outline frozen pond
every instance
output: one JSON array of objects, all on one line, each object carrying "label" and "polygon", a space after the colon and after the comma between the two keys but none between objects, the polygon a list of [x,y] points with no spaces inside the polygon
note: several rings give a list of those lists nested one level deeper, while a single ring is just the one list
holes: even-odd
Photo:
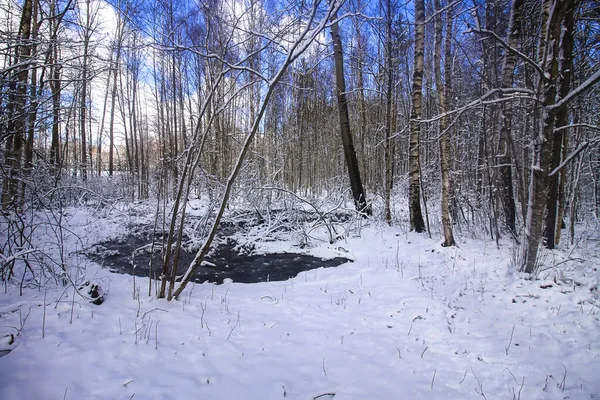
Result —
[{"label": "frozen pond", "polygon": [[[300,272],[323,267],[336,267],[351,260],[344,258],[323,259],[303,254],[287,253],[261,254],[247,254],[236,249],[236,243],[228,238],[221,238],[213,245],[213,249],[201,267],[197,269],[193,281],[200,283],[207,281],[219,284],[228,278],[235,282],[250,283],[273,281],[283,281],[297,276]],[[154,252],[151,252],[152,244],[152,232],[146,232],[142,231],[120,239],[95,245],[86,255],[114,272],[146,277],[150,276],[154,278],[160,276],[162,265],[162,239],[158,234],[155,238]],[[178,276],[182,275],[190,264],[196,253],[182,249],[179,255]],[[149,268],[152,260],[152,269]]]}]

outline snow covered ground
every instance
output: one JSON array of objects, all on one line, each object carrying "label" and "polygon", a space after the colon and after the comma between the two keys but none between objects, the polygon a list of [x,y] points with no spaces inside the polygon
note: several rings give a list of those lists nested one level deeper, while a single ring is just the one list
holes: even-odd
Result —
[{"label": "snow covered ground", "polygon": [[[134,300],[132,276],[109,273],[76,252],[128,230],[134,223],[151,221],[151,212],[130,210],[125,212],[70,209],[63,220],[70,265],[77,265],[86,278],[99,282],[107,292],[105,303],[97,307],[74,293],[72,287],[28,289],[20,297],[18,284],[7,284],[0,296],[0,350],[7,354],[0,358],[0,399],[349,399],[600,399],[600,301],[596,287],[600,273],[599,241],[582,239],[576,247],[544,253],[546,268],[538,280],[527,280],[510,269],[513,246],[506,240],[498,250],[492,241],[462,237],[458,248],[442,248],[436,239],[373,223],[334,245],[313,243],[312,253],[330,256],[342,253],[355,260],[340,267],[307,271],[288,281],[251,284],[197,284],[188,287],[179,301],[168,302],[148,296],[148,279],[135,278],[141,294]],[[39,229],[37,241],[52,240]],[[294,243],[278,243],[277,248],[291,248]]]}]

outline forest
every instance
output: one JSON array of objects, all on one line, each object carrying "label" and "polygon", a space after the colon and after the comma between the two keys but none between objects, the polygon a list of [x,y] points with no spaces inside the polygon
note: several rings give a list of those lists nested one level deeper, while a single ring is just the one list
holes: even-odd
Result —
[{"label": "forest", "polygon": [[[591,0],[0,0],[0,277],[0,398],[198,398],[296,398],[300,399],[429,398],[589,398],[600,395],[600,302],[600,2]],[[92,357],[103,370],[97,383],[87,378],[94,366],[78,367]],[[42,379],[33,386],[18,370]],[[144,374],[145,362],[151,367],[168,372]]]}]

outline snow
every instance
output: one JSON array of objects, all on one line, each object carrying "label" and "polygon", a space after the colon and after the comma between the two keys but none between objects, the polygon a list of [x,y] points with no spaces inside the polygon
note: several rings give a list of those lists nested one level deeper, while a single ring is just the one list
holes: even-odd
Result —
[{"label": "snow", "polygon": [[[103,286],[106,301],[98,307],[74,292],[72,287],[27,288],[20,297],[18,283],[8,284],[0,295],[0,350],[10,350],[0,357],[0,399],[336,399],[588,399],[600,396],[600,304],[597,299],[600,259],[597,241],[582,239],[577,247],[542,252],[545,269],[535,281],[515,272],[512,266],[513,244],[503,241],[499,250],[489,240],[461,237],[460,247],[442,248],[436,239],[372,222],[344,240],[331,245],[326,241],[311,241],[310,254],[329,257],[341,254],[354,260],[339,267],[306,271],[289,281],[245,284],[228,281],[222,285],[206,283],[189,286],[177,302],[148,297],[148,279],[136,277],[140,295],[135,299],[132,276],[113,274],[81,256],[80,251],[109,238],[122,236],[137,223],[153,223],[152,205],[103,210],[65,209],[65,243],[69,250],[69,263],[77,267],[80,275]],[[298,251],[295,242],[282,240],[256,243],[260,251]],[[39,230],[36,240],[43,244],[46,232]],[[9,334],[14,334],[14,343],[9,344]]]}]

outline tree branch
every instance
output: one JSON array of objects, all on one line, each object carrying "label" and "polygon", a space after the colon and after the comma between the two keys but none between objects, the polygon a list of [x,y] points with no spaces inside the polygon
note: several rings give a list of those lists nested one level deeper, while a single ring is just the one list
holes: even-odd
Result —
[{"label": "tree branch", "polygon": [[438,10],[428,17],[424,22],[426,24],[432,21],[437,15],[446,11],[452,8],[457,4],[458,4],[463,0],[456,0],[446,6]]},{"label": "tree branch", "polygon": [[577,123],[579,124],[575,124],[565,125],[554,129],[554,133],[564,130],[572,128],[583,127],[591,129],[600,131],[600,126],[597,126],[585,123]]},{"label": "tree branch", "polygon": [[494,39],[503,47],[507,50],[515,54],[521,58],[527,63],[533,67],[543,79],[546,79],[543,69],[532,59],[523,53],[507,44],[507,43],[494,32],[486,29],[480,28],[470,29],[464,33],[478,33],[486,35]]},{"label": "tree branch", "polygon": [[600,138],[596,138],[596,139],[589,142],[585,142],[579,145],[577,149],[572,152],[563,162],[547,175],[550,177],[556,174],[573,160],[576,156],[587,148],[600,142]]},{"label": "tree branch", "polygon": [[425,120],[419,119],[419,123],[429,123],[434,122],[444,117],[457,113],[461,113],[470,108],[480,105],[488,104],[506,101],[510,101],[516,99],[528,98],[535,101],[537,99],[522,96],[504,97],[492,100],[485,100],[497,93],[500,93],[504,95],[509,94],[517,95],[519,94],[530,95],[534,94],[532,90],[524,88],[496,88],[489,91],[477,99],[469,103],[462,107],[439,114],[431,118]]},{"label": "tree branch", "polygon": [[548,107],[548,111],[552,111],[557,109],[566,105],[576,98],[592,86],[600,81],[600,68],[586,80],[562,99],[553,105]]}]

